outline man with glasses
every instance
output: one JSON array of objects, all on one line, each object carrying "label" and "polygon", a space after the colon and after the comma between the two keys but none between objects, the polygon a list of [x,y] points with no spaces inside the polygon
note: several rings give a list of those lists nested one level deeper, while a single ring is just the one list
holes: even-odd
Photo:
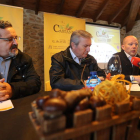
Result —
[{"label": "man with glasses", "polygon": [[6,21],[0,20],[0,101],[6,100],[10,98],[18,98],[29,95],[39,92],[41,84],[40,79],[40,78],[37,74],[33,66],[33,63],[31,58],[26,54],[22,52],[18,49],[18,42],[20,39],[20,38],[16,33],[10,22]]},{"label": "man with glasses", "polygon": [[50,69],[50,82],[51,86],[53,89],[58,88],[62,90],[67,90],[65,91],[80,89],[83,87],[84,87],[84,80],[87,80],[90,75],[90,72],[93,71],[97,71],[98,76],[100,76],[100,79],[103,80],[105,76],[105,75],[104,71],[99,68],[96,60],[95,59],[95,58],[88,54],[90,50],[91,42],[92,35],[86,31],[82,30],[77,30],[72,33],[70,41],[70,46],[64,51],[62,51],[52,56],[51,61],[52,59],[52,65]]}]

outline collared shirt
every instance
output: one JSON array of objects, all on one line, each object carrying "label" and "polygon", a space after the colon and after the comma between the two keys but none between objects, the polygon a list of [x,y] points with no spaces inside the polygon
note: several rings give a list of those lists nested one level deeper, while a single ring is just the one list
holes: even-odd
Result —
[{"label": "collared shirt", "polygon": [[81,64],[81,60],[75,55],[71,48],[69,48],[71,55],[74,61],[80,65]]},{"label": "collared shirt", "polygon": [[[130,61],[131,63],[132,56],[131,56],[127,53],[124,51],[124,53],[125,53],[127,57]],[[137,55],[136,53],[135,57]],[[132,64],[132,66],[133,66],[133,65]]]},{"label": "collared shirt", "polygon": [[132,56],[131,56],[127,53],[124,51],[124,52],[129,60],[131,61]]},{"label": "collared shirt", "polygon": [[3,78],[5,78],[5,82],[7,82],[7,80],[9,69],[11,63],[11,59],[16,57],[18,53],[18,50],[16,51],[14,56],[10,56],[4,59],[1,57],[0,58],[0,79]]},{"label": "collared shirt", "polygon": [[[124,51],[124,53],[125,53],[127,57],[130,61],[131,63],[132,56],[131,56],[127,53]],[[133,80],[133,76],[131,74],[130,77],[131,83]],[[135,57],[137,55],[136,53]],[[132,65],[133,67],[133,64]]]},{"label": "collared shirt", "polygon": [[0,59],[0,79],[3,78],[5,78],[5,82],[7,82],[7,78],[9,70],[9,69],[11,62],[11,58],[9,57],[5,59],[4,60],[1,56]]}]

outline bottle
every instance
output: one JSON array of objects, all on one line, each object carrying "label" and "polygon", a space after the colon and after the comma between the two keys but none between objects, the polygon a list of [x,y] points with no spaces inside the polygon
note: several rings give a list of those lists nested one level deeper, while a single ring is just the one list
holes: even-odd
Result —
[{"label": "bottle", "polygon": [[99,84],[100,82],[101,84],[101,80],[98,78],[97,73],[96,71],[91,71],[90,74],[90,76],[86,82],[86,86],[91,89],[93,90],[95,86]]}]

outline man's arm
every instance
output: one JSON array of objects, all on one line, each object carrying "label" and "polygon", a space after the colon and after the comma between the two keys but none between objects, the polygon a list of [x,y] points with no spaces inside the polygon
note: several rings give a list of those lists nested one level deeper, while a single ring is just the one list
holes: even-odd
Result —
[{"label": "man's arm", "polygon": [[14,99],[17,98],[26,96],[37,93],[38,92],[39,92],[41,84],[40,79],[40,78],[37,74],[33,66],[32,60],[30,59],[29,59],[26,69],[24,69],[23,74],[24,75],[18,75],[19,79],[13,78],[11,82],[9,83],[4,82],[4,79],[0,79],[0,101],[9,99],[10,98]]},{"label": "man's arm", "polygon": [[11,82],[9,84],[11,85],[13,94],[12,93],[12,98],[17,98],[26,96],[37,93],[38,92],[39,92],[41,84],[40,79],[40,78],[37,74],[34,68],[33,63],[31,58],[29,57],[27,62],[29,63],[27,64],[25,69],[23,70],[22,71],[22,76],[21,74],[19,80],[15,78],[15,79],[13,78]]},{"label": "man's arm", "polygon": [[69,91],[69,90],[73,90],[82,89],[80,88],[84,87],[83,83],[78,79],[73,80],[69,78],[65,78],[65,69],[63,65],[62,64],[64,60],[62,58],[59,63],[56,58],[52,57],[52,65],[50,69],[50,83],[53,89],[58,88],[62,90]]},{"label": "man's arm", "polygon": [[[125,75],[125,80],[131,81],[129,82],[135,81],[139,82],[140,84],[139,79],[140,75],[139,77],[140,73],[140,68],[138,68],[138,70],[135,69],[134,73],[130,75]],[[137,68],[138,67],[133,66],[133,67]],[[136,75],[136,81],[135,79],[134,81],[135,77]],[[133,78],[134,76],[134,79]],[[138,80],[139,81],[137,81],[137,80]]]}]

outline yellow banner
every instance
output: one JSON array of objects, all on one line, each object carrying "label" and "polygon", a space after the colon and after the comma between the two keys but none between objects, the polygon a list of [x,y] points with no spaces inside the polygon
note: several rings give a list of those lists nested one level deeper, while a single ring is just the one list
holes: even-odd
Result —
[{"label": "yellow banner", "polygon": [[[76,18],[68,16],[59,15],[55,14],[44,13],[44,77],[44,82],[45,84],[48,80],[49,82],[49,71],[51,64],[51,56],[56,53],[64,50],[69,46],[70,42],[70,37],[73,31],[78,30],[85,30],[85,20],[83,19]],[[45,85],[45,91],[46,89],[46,83]]]},{"label": "yellow banner", "polygon": [[17,35],[21,37],[21,39],[18,43],[18,46],[21,51],[23,51],[23,8],[16,7],[12,6],[4,5],[0,4],[0,20],[9,21],[13,26],[13,27],[16,31]]},{"label": "yellow banner", "polygon": [[111,27],[107,26],[98,25],[90,24],[86,24],[86,31],[87,31],[92,34],[93,38],[92,39],[92,45],[91,45],[89,54],[92,55],[96,59],[98,64],[100,68],[104,69],[106,63],[108,62],[110,58],[113,54],[121,51],[120,38],[120,28]]}]

